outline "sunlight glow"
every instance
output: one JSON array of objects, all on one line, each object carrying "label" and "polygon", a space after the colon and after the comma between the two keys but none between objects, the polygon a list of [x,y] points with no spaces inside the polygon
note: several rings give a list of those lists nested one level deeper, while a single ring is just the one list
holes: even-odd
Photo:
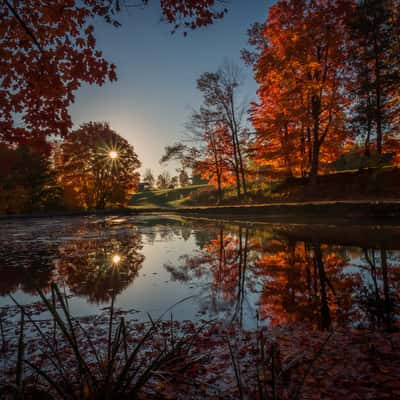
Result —
[{"label": "sunlight glow", "polygon": [[120,263],[121,259],[120,255],[116,254],[112,257],[112,263],[116,265]]},{"label": "sunlight glow", "polygon": [[111,160],[113,160],[117,159],[119,155],[117,151],[116,150],[112,150],[110,151],[109,152],[109,156]]}]

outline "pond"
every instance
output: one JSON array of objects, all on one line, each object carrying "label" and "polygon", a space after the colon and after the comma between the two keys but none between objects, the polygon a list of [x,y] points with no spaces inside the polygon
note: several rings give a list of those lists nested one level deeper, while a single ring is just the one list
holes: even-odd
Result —
[{"label": "pond", "polygon": [[287,323],[306,322],[318,329],[326,329],[333,325],[391,328],[397,322],[400,287],[400,226],[341,226],[239,222],[150,215],[146,216],[130,216],[11,219],[2,220],[0,234],[0,308],[14,303],[12,298],[20,304],[28,304],[37,300],[37,289],[47,292],[52,281],[69,295],[70,308],[73,315],[80,316],[99,313],[114,299],[116,306],[128,310],[137,310],[136,319],[141,320],[147,319],[147,313],[156,318],[162,314],[177,320],[194,320],[216,318],[229,322],[234,321],[247,329],[261,325],[274,326]]}]

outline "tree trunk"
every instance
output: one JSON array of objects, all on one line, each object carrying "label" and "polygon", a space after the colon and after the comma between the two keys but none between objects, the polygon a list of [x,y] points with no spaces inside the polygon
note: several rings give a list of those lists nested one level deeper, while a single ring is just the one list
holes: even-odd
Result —
[{"label": "tree trunk", "polygon": [[316,185],[317,183],[318,176],[319,162],[319,145],[316,143],[314,143],[312,155],[311,166],[310,177],[310,181],[312,185]]},{"label": "tree trunk", "polygon": [[237,132],[235,134],[237,148],[239,164],[240,174],[241,175],[243,191],[245,196],[247,195],[247,184],[246,180],[244,167],[243,164],[243,160],[241,152],[240,145]]},{"label": "tree trunk", "polygon": [[320,142],[319,132],[320,128],[321,101],[320,96],[314,95],[311,100],[312,113],[313,121],[313,129],[312,147],[311,162],[310,181],[312,185],[316,185],[317,181],[319,166]]},{"label": "tree trunk", "polygon": [[[367,134],[365,140],[364,148],[364,152],[365,156],[369,158],[371,154],[371,148],[370,150],[371,142],[371,137],[373,120],[373,116],[371,112],[373,108],[373,101],[371,97],[372,96],[370,88],[368,91],[367,98],[367,108],[366,112],[367,126]],[[369,68],[367,66],[364,72],[364,73],[366,77],[366,80],[364,84],[370,86]]]},{"label": "tree trunk", "polygon": [[[243,170],[243,165],[241,157],[240,146],[238,138],[238,125],[236,120],[234,102],[233,91],[230,91],[229,102],[225,107],[231,133],[233,148],[235,164],[235,171],[237,182],[237,188],[238,198],[241,199],[241,177]],[[246,195],[246,184],[244,179],[243,181],[243,188]]]},{"label": "tree trunk", "polygon": [[233,147],[234,159],[234,165],[236,180],[237,192],[237,196],[239,200],[241,197],[241,181],[239,169],[239,163],[238,159],[236,141],[234,132],[231,133]]},{"label": "tree trunk", "polygon": [[223,199],[222,185],[221,178],[221,173],[219,170],[217,174],[217,178],[218,196],[218,204],[221,204]]},{"label": "tree trunk", "polygon": [[364,146],[365,146],[364,151],[364,155],[369,158],[370,156],[370,145],[371,127],[371,122],[372,121],[368,120],[367,131],[367,133]]},{"label": "tree trunk", "polygon": [[222,178],[221,176],[222,174],[220,162],[218,151],[214,138],[214,136],[211,136],[211,142],[214,158],[215,167],[215,171],[217,176],[218,199],[218,203],[219,205],[222,201],[223,196],[222,187]]},{"label": "tree trunk", "polygon": [[331,319],[330,312],[327,295],[326,284],[327,280],[326,279],[326,275],[323,263],[321,248],[320,244],[313,244],[314,254],[314,258],[318,272],[320,287],[321,306],[320,309],[320,326],[322,330],[326,330],[330,328],[331,324]]},{"label": "tree trunk", "polygon": [[381,257],[382,277],[383,283],[384,305],[384,316],[385,320],[386,328],[389,332],[392,328],[392,302],[390,296],[389,279],[388,275],[387,254],[385,249],[380,249]]},{"label": "tree trunk", "polygon": [[375,75],[375,88],[376,104],[376,108],[375,112],[376,112],[377,135],[376,144],[377,144],[376,149],[378,154],[382,154],[382,142],[383,138],[382,123],[382,103],[381,94],[382,96],[381,89],[381,74],[379,56],[379,48],[376,35],[378,34],[374,31],[374,37]]}]

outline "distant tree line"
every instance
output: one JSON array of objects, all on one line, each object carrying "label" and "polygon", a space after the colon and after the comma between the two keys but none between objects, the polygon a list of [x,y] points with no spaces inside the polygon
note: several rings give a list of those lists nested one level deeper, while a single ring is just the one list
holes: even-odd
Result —
[{"label": "distant tree line", "polygon": [[90,122],[82,125],[61,142],[52,144],[46,154],[41,147],[36,148],[32,145],[20,145],[14,148],[3,144],[0,148],[0,162],[2,166],[0,170],[0,213],[11,213],[66,209],[103,209],[107,207],[125,205],[134,191],[136,191],[139,181],[139,174],[137,170],[141,165],[132,146],[124,139],[109,127],[108,123]]},{"label": "distant tree line", "polygon": [[151,170],[152,169],[146,169],[144,173],[142,178],[143,190],[160,189],[173,189],[179,187],[183,188],[191,184],[191,180],[188,173],[185,168],[178,168],[177,171],[178,175],[172,177],[168,171],[164,171],[158,175],[156,180],[155,178]]}]

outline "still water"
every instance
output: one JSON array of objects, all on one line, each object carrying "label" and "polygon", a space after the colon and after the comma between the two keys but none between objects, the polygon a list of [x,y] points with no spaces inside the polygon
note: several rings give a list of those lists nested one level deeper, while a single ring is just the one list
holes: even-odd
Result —
[{"label": "still water", "polygon": [[12,304],[11,295],[19,304],[28,304],[37,300],[37,288],[47,292],[50,282],[56,282],[70,297],[70,307],[73,314],[78,316],[96,314],[109,305],[113,295],[117,306],[127,310],[137,310],[137,320],[143,320],[148,312],[154,319],[178,302],[167,314],[177,320],[221,318],[227,321],[236,321],[249,328],[262,324],[276,325],[284,323],[306,322],[323,329],[335,324],[382,327],[390,329],[397,321],[400,287],[400,226],[337,226],[259,223],[193,219],[174,216],[113,217],[87,217],[28,219],[12,219],[0,221],[0,307]]}]

